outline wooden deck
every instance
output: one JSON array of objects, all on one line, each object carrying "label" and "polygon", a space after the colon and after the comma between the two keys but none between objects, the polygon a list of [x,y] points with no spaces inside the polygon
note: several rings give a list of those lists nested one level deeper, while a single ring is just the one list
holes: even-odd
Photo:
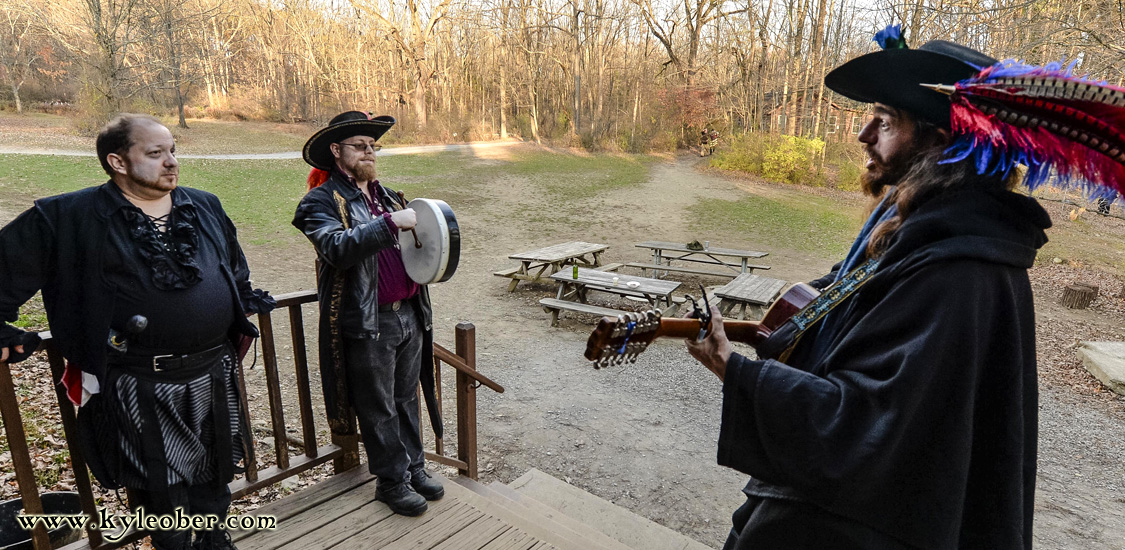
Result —
[{"label": "wooden deck", "polygon": [[385,504],[374,500],[375,482],[364,466],[349,472],[335,476],[304,491],[258,509],[253,515],[274,515],[277,519],[277,530],[235,533],[233,538],[240,550],[259,550],[293,548],[347,550],[351,549],[478,550],[621,550],[619,545],[597,540],[559,524],[548,517],[501,497],[494,491],[468,478],[445,479],[439,477],[446,489],[445,498],[429,503],[428,512],[413,518],[393,514]]}]

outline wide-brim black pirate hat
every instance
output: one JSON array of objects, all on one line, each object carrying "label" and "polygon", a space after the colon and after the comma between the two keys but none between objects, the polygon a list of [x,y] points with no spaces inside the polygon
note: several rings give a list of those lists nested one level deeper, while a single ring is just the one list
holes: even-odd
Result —
[{"label": "wide-brim black pirate hat", "polygon": [[925,84],[953,85],[978,73],[984,68],[996,64],[997,60],[973,49],[943,40],[933,40],[916,49],[898,48],[886,49],[858,57],[831,71],[825,78],[825,85],[843,96],[865,103],[880,103],[904,110],[915,116],[944,128],[950,128],[950,96],[921,86]]},{"label": "wide-brim black pirate hat", "polygon": [[330,170],[335,163],[335,159],[329,147],[331,143],[335,143],[356,135],[367,136],[377,140],[391,128],[396,122],[394,117],[386,115],[376,116],[358,111],[348,111],[338,115],[331,120],[328,126],[316,132],[305,144],[303,150],[303,157],[306,163],[321,170]]}]

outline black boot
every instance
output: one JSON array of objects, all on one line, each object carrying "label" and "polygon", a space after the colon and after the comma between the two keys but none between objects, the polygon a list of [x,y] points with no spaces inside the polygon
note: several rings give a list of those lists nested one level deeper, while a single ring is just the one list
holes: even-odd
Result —
[{"label": "black boot", "polygon": [[420,495],[429,501],[435,501],[441,499],[444,495],[444,489],[441,483],[430,475],[423,467],[411,470],[411,476],[410,483],[413,489]]},{"label": "black boot", "polygon": [[198,534],[192,548],[195,550],[237,550],[231,539],[230,533],[224,529],[220,530],[203,532]]},{"label": "black boot", "polygon": [[402,482],[388,485],[377,481],[375,499],[385,503],[394,513],[406,516],[418,516],[425,512],[428,507],[426,500],[411,487],[410,483]]}]

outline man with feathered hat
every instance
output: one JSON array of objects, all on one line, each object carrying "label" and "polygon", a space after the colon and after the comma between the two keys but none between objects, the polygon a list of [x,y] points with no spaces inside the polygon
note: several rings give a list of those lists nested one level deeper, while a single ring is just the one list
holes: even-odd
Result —
[{"label": "man with feathered hat", "polygon": [[846,97],[872,104],[872,117],[857,137],[868,153],[863,183],[875,206],[846,258],[827,276],[812,283],[824,292],[759,346],[757,360],[732,352],[716,308],[710,334],[700,342],[688,341],[689,351],[724,382],[718,462],[753,476],[744,489],[748,501],[736,511],[726,549],[763,548],[903,549],[916,548],[1031,549],[1037,445],[1037,379],[1033,298],[1027,275],[1051,221],[1034,199],[1012,190],[1020,181],[1033,188],[1051,177],[1055,185],[1077,184],[1101,195],[1125,183],[1125,143],[1118,118],[1096,116],[1125,103],[1125,90],[1075,78],[1062,66],[1032,67],[1009,61],[1001,63],[971,48],[936,40],[910,50],[894,26],[875,38],[885,49],[855,58],[826,75],[826,86]]},{"label": "man with feathered hat", "polygon": [[377,178],[376,159],[379,138],[395,124],[394,118],[350,110],[335,117],[304,144],[303,157],[313,168],[309,178],[310,190],[298,206],[293,223],[313,244],[318,256],[318,293],[320,308],[320,365],[327,412],[333,434],[354,435],[350,407],[355,409],[371,473],[377,476],[376,499],[385,502],[393,512],[414,517],[427,511],[427,500],[439,500],[444,494],[443,486],[426,471],[420,433],[417,389],[421,380],[434,432],[441,437],[441,424],[434,392],[431,307],[427,288],[408,278],[398,246],[399,230],[409,230],[417,224],[414,210],[407,208],[403,197],[383,187]]}]

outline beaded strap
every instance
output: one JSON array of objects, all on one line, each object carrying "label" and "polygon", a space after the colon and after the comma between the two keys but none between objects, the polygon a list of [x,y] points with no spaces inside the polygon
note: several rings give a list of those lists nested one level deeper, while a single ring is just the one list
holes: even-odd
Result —
[{"label": "beaded strap", "polygon": [[794,315],[792,319],[797,328],[797,333],[792,342],[779,357],[780,361],[785,362],[796,347],[800,339],[808,329],[824,318],[830,311],[842,303],[851,295],[870,279],[871,274],[875,271],[879,263],[877,259],[871,259],[853,270],[827,288],[815,299],[799,312]]}]

